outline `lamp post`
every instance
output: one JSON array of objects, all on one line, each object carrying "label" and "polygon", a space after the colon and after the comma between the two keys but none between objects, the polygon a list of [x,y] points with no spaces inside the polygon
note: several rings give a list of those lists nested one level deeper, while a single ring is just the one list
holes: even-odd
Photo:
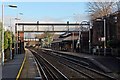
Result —
[{"label": "lamp post", "polygon": [[[14,42],[15,44],[14,40],[15,42],[13,35],[15,33],[12,34],[13,31],[14,33],[13,28],[11,24],[12,20],[13,19],[15,18],[10,18],[10,31],[11,33],[10,34],[13,42],[12,42],[10,46],[10,59],[13,59],[13,55],[14,57],[12,50],[13,52],[12,43]],[[15,49],[15,47],[13,48]],[[15,50],[14,51],[15,54]]]},{"label": "lamp post", "polygon": [[[77,14],[75,13],[73,14],[73,17],[75,20],[76,21],[76,24],[77,24],[77,22],[79,22],[79,20],[78,19],[80,19],[80,17],[79,14]],[[75,46],[74,43],[75,43],[74,38],[75,37],[74,31],[73,31],[73,34],[72,35],[73,37],[72,38],[73,38],[73,52],[74,52],[74,47]],[[78,45],[78,44],[80,44],[80,37],[78,38],[77,45],[78,45],[78,48],[80,47],[80,45]],[[79,29],[79,37],[81,33]],[[74,30],[76,30],[77,25]],[[80,29],[80,28],[79,28]]]},{"label": "lamp post", "polygon": [[80,44],[81,33],[81,29],[80,28],[82,27],[79,27],[79,35],[78,42],[79,46],[78,47],[80,52],[80,48],[81,42]]},{"label": "lamp post", "polygon": [[67,30],[69,33],[69,21],[67,21],[67,26],[68,30]]},{"label": "lamp post", "polygon": [[16,54],[18,54],[18,42],[17,44],[19,34],[18,33],[17,28],[18,30],[18,21],[20,20],[18,16],[19,15],[23,15],[23,13],[17,13],[17,18],[15,18],[16,22],[15,27],[15,34],[17,34],[15,39],[15,43],[14,46]]},{"label": "lamp post", "polygon": [[[10,58],[11,60],[13,55],[12,54],[12,43],[10,43]],[[10,20],[10,34],[13,42],[12,34],[12,30],[11,21],[11,17]]]},{"label": "lamp post", "polygon": [[[81,33],[84,30],[82,29],[83,28],[83,25],[88,25],[88,28],[89,28],[89,41],[88,42],[89,42],[89,53],[91,53],[91,31],[90,31],[90,22],[87,21],[82,21],[80,24],[81,27],[79,28],[79,40],[78,41],[79,41],[79,47],[81,45]],[[80,29],[81,28],[81,29]],[[82,50],[82,49],[81,50]]]},{"label": "lamp post", "polygon": [[[1,52],[2,56],[2,65],[4,65],[4,5],[2,1],[2,48]],[[16,5],[8,5],[8,7],[14,8],[18,8],[17,7]]]},{"label": "lamp post", "polygon": [[2,65],[4,65],[4,4],[2,2],[2,48],[1,53],[2,55],[1,54],[2,58]]},{"label": "lamp post", "polygon": [[104,23],[104,57],[106,54],[106,21],[107,20],[103,19]]},{"label": "lamp post", "polygon": [[73,40],[73,44],[72,42],[73,46],[72,44],[73,48],[73,53],[74,51],[74,31],[72,34],[73,38],[72,36]]},{"label": "lamp post", "polygon": [[89,28],[89,53],[91,53],[91,26],[90,22],[88,22]]},{"label": "lamp post", "polygon": [[15,34],[17,34],[16,37],[16,54],[18,54],[18,38],[19,34],[17,30],[18,26],[18,20],[21,20],[19,18],[15,18],[15,19],[17,22],[17,24],[15,24]]}]

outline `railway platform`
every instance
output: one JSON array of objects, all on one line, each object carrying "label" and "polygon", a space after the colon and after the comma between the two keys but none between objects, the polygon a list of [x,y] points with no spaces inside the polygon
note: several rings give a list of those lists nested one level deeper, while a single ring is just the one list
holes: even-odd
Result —
[{"label": "railway platform", "polygon": [[18,54],[14,56],[16,57],[12,60],[5,62],[4,66],[2,68],[2,80],[10,80],[8,79],[12,80],[10,79],[15,80],[16,79],[17,80],[26,78],[24,79],[36,79],[34,80],[39,79],[40,80],[41,76],[40,78],[40,73],[37,67],[37,65],[31,52],[27,49],[25,51],[25,54]]},{"label": "railway platform", "polygon": [[26,54],[24,64],[19,78],[22,80],[23,79],[32,79],[36,80],[39,79],[40,80],[41,78],[40,71],[39,70],[36,62],[33,55],[29,49],[26,49]]},{"label": "railway platform", "polygon": [[25,54],[16,54],[13,60],[10,60],[4,63],[4,66],[2,66],[2,79],[4,80],[15,79],[16,78],[18,74],[23,61],[25,56]]}]

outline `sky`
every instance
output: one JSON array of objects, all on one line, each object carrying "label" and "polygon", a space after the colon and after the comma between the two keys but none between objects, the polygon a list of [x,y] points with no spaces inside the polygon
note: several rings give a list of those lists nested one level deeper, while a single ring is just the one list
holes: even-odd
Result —
[{"label": "sky", "polygon": [[[73,22],[80,22],[84,20],[88,20],[89,19],[88,17],[87,6],[87,2],[4,2],[4,19],[6,28],[10,28],[8,26],[12,25],[15,21],[14,18],[18,17],[19,19],[20,17],[20,21],[25,22],[38,22],[36,21],[45,22],[68,22],[66,21]],[[7,5],[12,5],[10,4],[15,5],[17,5],[17,9],[8,7]],[[23,13],[23,15],[18,14],[20,13]],[[2,14],[0,12],[0,14],[1,16]],[[1,8],[0,9],[1,12]],[[11,23],[10,21],[11,19]],[[1,6],[1,3],[0,5]]]},{"label": "sky", "polygon": [[[52,2],[48,2],[45,0],[41,0],[41,2],[37,0],[17,0],[20,2],[13,2],[11,1],[13,0],[8,0],[12,2],[6,2],[8,1],[4,0],[5,1],[4,4],[5,5],[4,8],[4,19],[6,28],[15,22],[14,18],[18,17],[19,19],[20,17],[20,21],[25,22],[38,22],[36,21],[43,22],[68,22],[66,21],[73,22],[77,22],[81,23],[80,22],[85,20],[89,20],[88,12],[87,11],[88,8],[87,3],[89,2],[83,2],[86,0],[79,0],[79,2],[77,2],[74,0],[58,0],[61,2],[54,2],[54,0],[50,1]],[[18,7],[17,9],[10,8],[6,5],[9,5],[12,4],[19,6]],[[1,7],[2,5],[0,1],[0,20],[1,18],[2,12]],[[19,15],[19,13],[23,13],[23,15]],[[96,0],[98,1],[100,0]],[[102,0],[104,1],[106,0]],[[111,0],[113,1],[115,0]],[[32,2],[29,2],[30,1]],[[44,2],[45,1],[47,2]],[[72,2],[69,2],[70,1]]]},{"label": "sky", "polygon": [[[4,10],[4,16],[7,17],[15,17],[18,15],[19,19],[20,18],[24,21],[59,21],[57,22],[62,21],[70,21],[74,22],[75,21],[79,21],[83,19],[87,19],[87,11],[86,13],[87,9],[87,2],[5,2],[4,5],[5,5]],[[7,7],[7,5],[10,5],[8,4],[13,4],[18,6],[17,9],[15,9]],[[17,14],[22,13],[23,13],[23,15],[19,15]],[[0,14],[1,16],[1,12]]]}]

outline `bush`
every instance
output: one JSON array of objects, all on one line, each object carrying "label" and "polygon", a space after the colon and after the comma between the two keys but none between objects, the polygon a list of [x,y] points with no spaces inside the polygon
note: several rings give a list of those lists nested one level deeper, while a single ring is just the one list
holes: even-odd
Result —
[{"label": "bush", "polygon": [[11,32],[9,31],[5,31],[4,36],[4,49],[10,48],[10,47],[12,43],[12,39]]},{"label": "bush", "polygon": [[120,46],[120,41],[118,40],[109,40],[107,43],[109,47],[115,48],[119,48]]}]

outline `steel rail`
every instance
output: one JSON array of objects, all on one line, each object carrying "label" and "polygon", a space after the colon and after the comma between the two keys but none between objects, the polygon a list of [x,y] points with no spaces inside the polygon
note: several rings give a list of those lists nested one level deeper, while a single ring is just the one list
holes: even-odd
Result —
[{"label": "steel rail", "polygon": [[[50,79],[54,80],[58,79],[56,80],[62,80],[60,79],[65,80],[70,80],[63,74],[55,67],[53,65],[40,55],[36,53],[36,52],[32,50],[33,53],[39,62],[42,66],[41,67],[45,66],[44,67],[44,69],[42,70],[46,71],[47,71],[46,77],[48,73],[50,77],[51,75],[51,79],[49,78],[46,79],[50,80],[48,79],[52,80]],[[45,69],[46,69],[47,70],[45,70]],[[54,71],[53,72],[53,70],[54,70]],[[58,77],[58,75],[59,75],[59,76]]]},{"label": "steel rail", "polygon": [[[74,64],[86,69],[87,70],[89,70],[95,73],[108,78],[112,80],[117,80],[115,78],[111,76],[101,72],[94,69],[90,68],[86,66],[84,66],[80,64],[76,63],[76,60],[78,63],[78,60],[73,59],[72,61],[72,58],[67,57],[63,55],[58,55],[57,53],[56,56],[57,56],[61,57],[68,60],[68,61],[73,63]],[[54,55],[56,54],[55,53],[53,53]],[[69,67],[70,67],[70,66],[69,65]]]}]

